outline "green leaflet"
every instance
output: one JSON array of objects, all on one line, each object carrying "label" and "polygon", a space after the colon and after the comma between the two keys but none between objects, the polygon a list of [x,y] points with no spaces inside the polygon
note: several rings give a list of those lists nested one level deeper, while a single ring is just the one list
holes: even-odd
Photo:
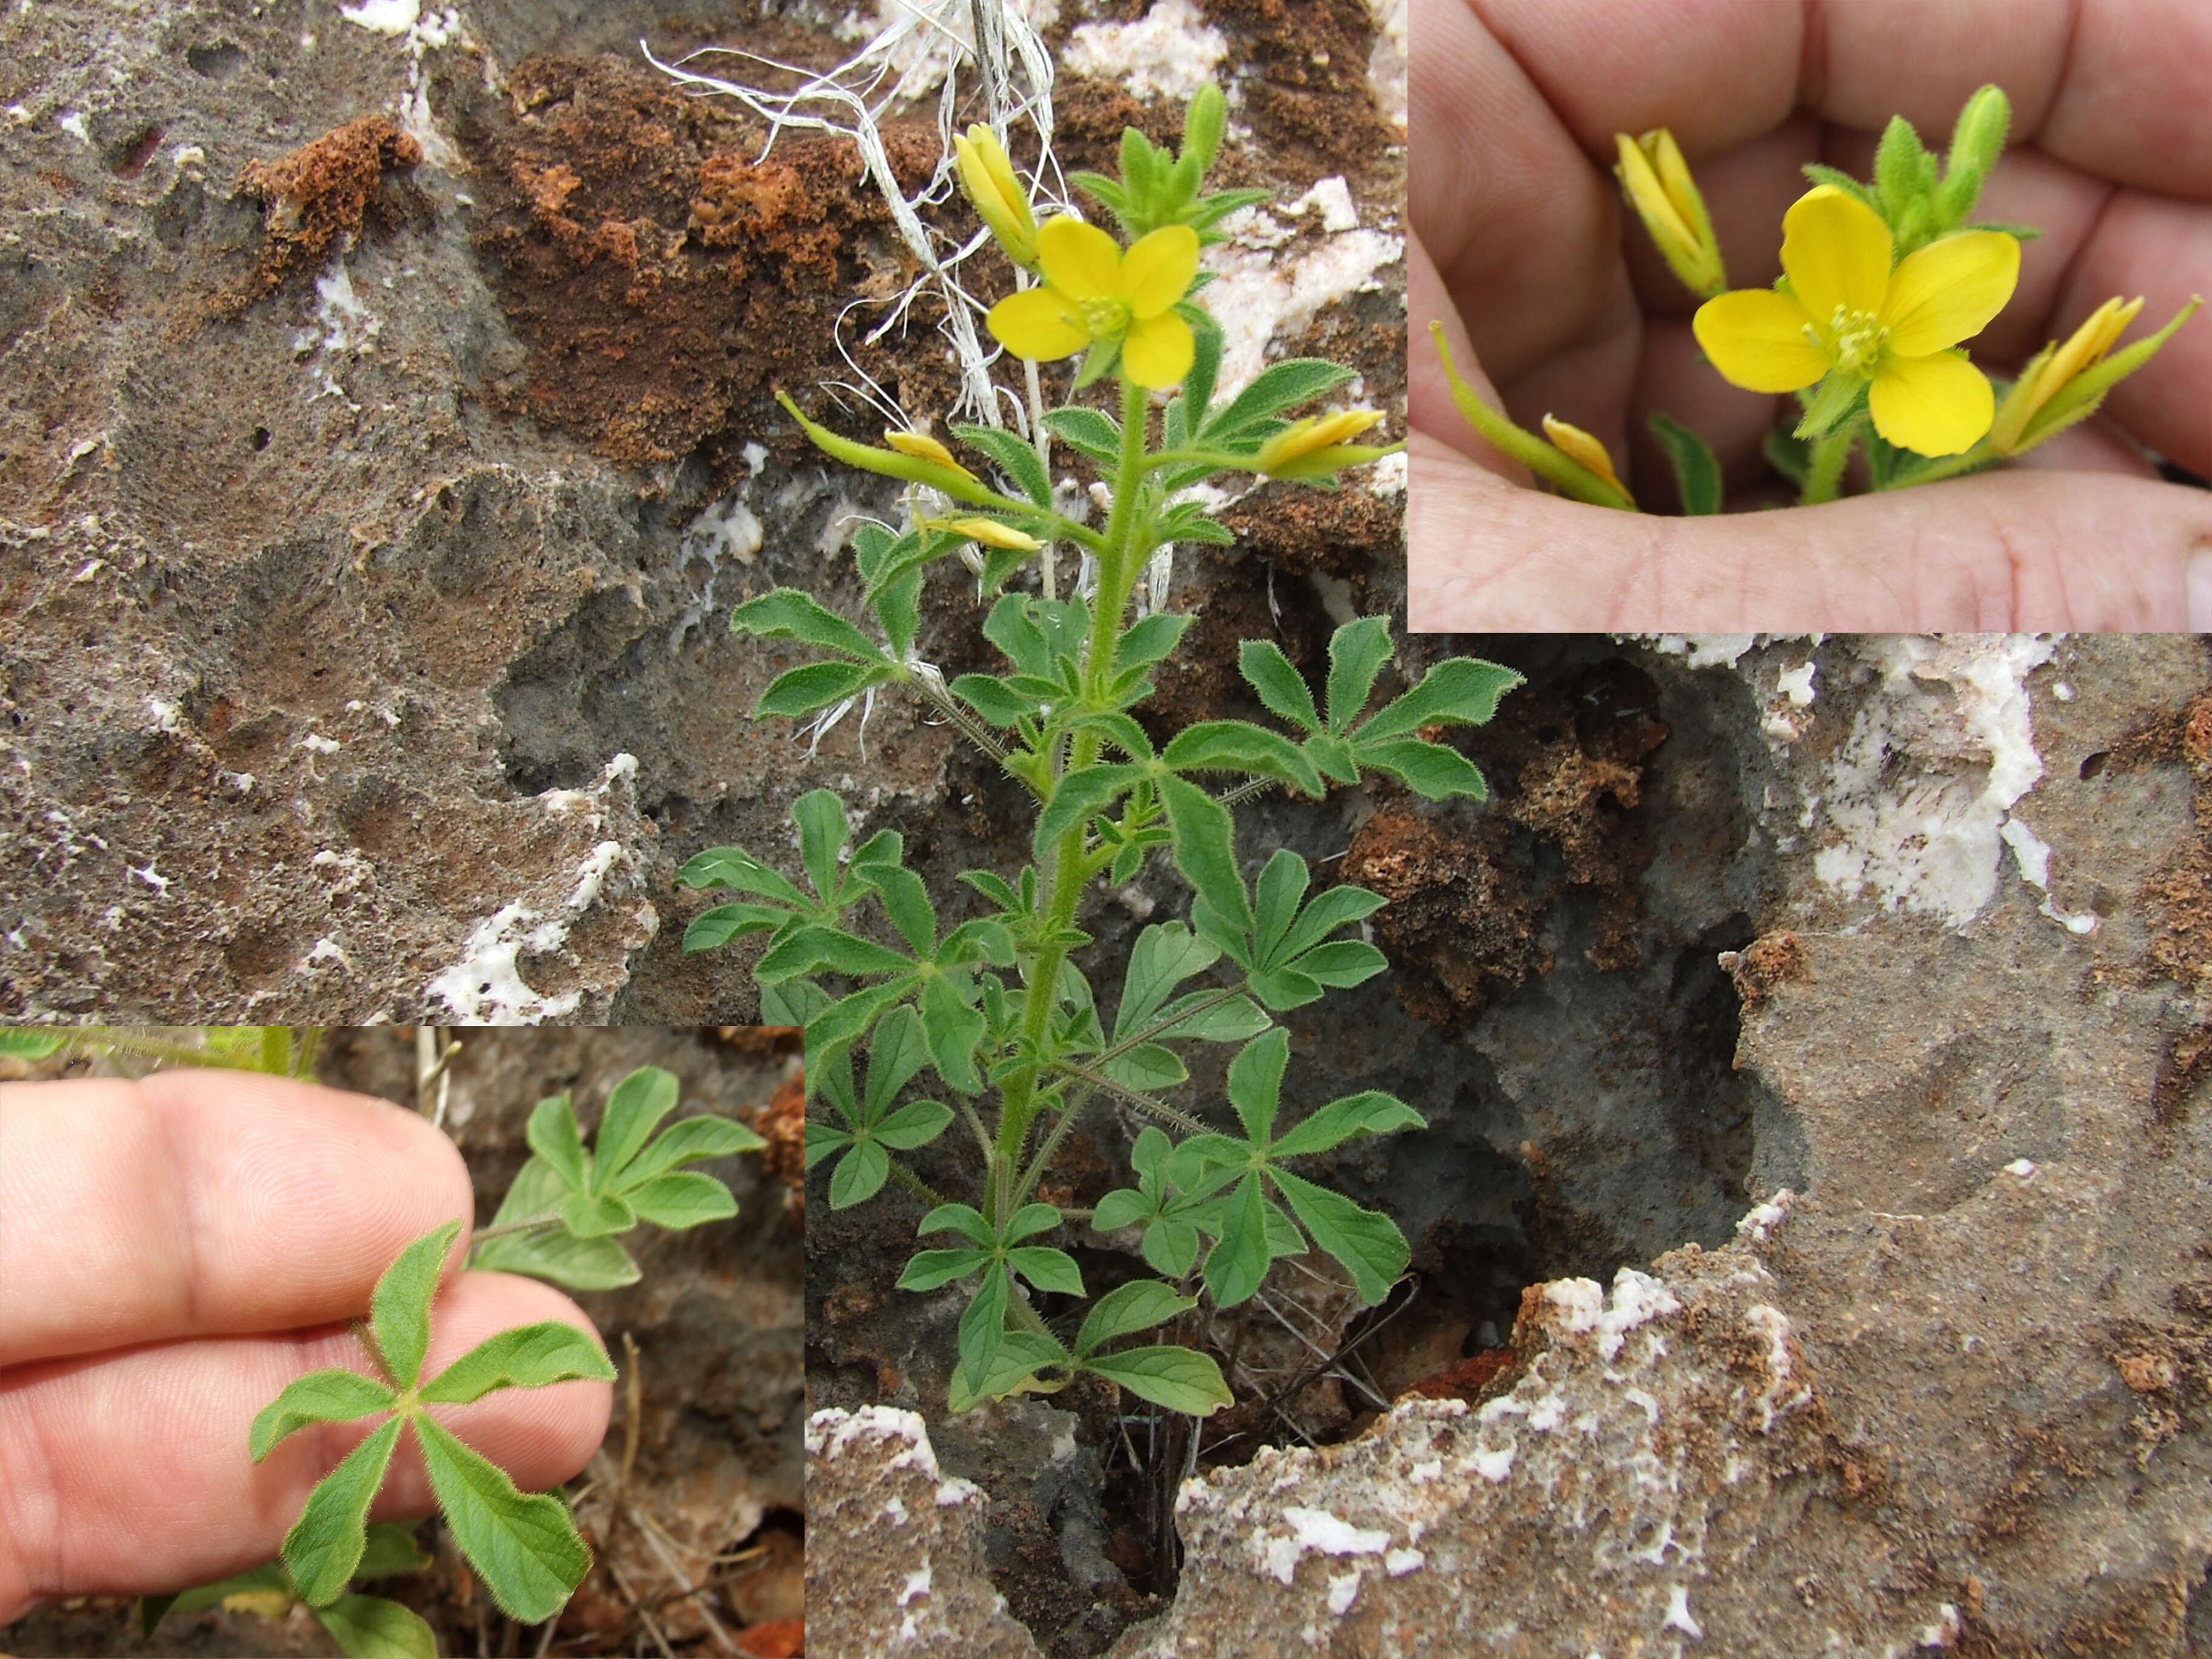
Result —
[{"label": "green leaflet", "polygon": [[534,1388],[574,1379],[615,1380],[614,1368],[597,1344],[585,1332],[564,1322],[548,1322],[501,1331],[459,1358],[419,1392],[423,1403],[467,1404],[495,1389],[511,1387]]},{"label": "green leaflet", "polygon": [[351,1594],[315,1611],[316,1617],[347,1659],[436,1659],[435,1635],[428,1625],[407,1607],[383,1597]]},{"label": "green leaflet", "polygon": [[575,1531],[566,1505],[556,1496],[520,1494],[505,1473],[473,1451],[432,1419],[419,1417],[416,1421],[432,1489],[456,1541],[505,1613],[522,1623],[540,1624],[562,1608],[591,1566],[591,1553]]},{"label": "green leaflet", "polygon": [[463,1224],[454,1220],[410,1244],[380,1277],[371,1299],[371,1326],[379,1352],[392,1382],[402,1391],[415,1387],[429,1340],[429,1308],[445,1262]]},{"label": "green leaflet", "polygon": [[249,1452],[255,1462],[261,1462],[275,1446],[296,1430],[313,1423],[352,1420],[393,1407],[398,1396],[381,1382],[352,1371],[327,1368],[306,1374],[288,1385],[278,1397],[258,1414],[250,1431]]},{"label": "green leaflet", "polygon": [[370,1435],[313,1490],[302,1513],[284,1540],[283,1557],[302,1599],[317,1607],[335,1601],[352,1577],[366,1548],[366,1515],[386,1473],[404,1419],[396,1416]]}]

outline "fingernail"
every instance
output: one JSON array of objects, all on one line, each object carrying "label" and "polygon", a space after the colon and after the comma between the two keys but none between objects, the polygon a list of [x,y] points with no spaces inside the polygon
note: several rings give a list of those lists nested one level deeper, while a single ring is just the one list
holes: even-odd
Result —
[{"label": "fingernail", "polygon": [[2185,570],[2186,626],[2189,631],[2195,633],[2212,632],[2212,550],[2197,553],[2191,558]]}]

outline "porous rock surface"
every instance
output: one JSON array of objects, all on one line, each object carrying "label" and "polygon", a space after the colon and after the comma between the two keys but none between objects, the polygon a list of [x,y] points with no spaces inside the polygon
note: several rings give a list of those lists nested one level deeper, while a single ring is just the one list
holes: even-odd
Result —
[{"label": "porous rock surface", "polygon": [[[2201,1103],[2212,946],[2212,702],[2203,644],[2189,638],[1660,640],[1633,648],[1673,716],[1698,691],[1732,764],[1699,786],[1693,757],[1654,766],[1641,809],[1658,850],[1638,878],[1647,915],[1744,902],[1753,938],[1717,955],[1740,1005],[1734,1067],[1756,1085],[1735,1236],[1620,1261],[1603,1277],[1551,1277],[1527,1289],[1512,1340],[1519,1366],[1477,1400],[1405,1400],[1341,1445],[1266,1452],[1188,1482],[1178,1500],[1183,1578],[1167,1613],[1122,1635],[1116,1659],[1207,1655],[1807,1656],[2191,1656],[2212,1651],[2212,1129]],[[1646,1118],[1643,1154],[1602,1142],[1585,1186],[1659,1188],[1684,1158],[1663,1118]],[[1540,1029],[1523,1011],[1516,1063],[1543,1077],[1540,1044],[1577,1063],[1571,1018]],[[1706,836],[1715,785],[1739,799],[1733,836]],[[1471,1040],[1504,1046],[1493,1006]],[[1583,1093],[1608,1097],[1602,1066]]]},{"label": "porous rock surface", "polygon": [[854,1413],[835,1408],[815,1412],[807,1423],[808,1486],[807,1620],[810,1648],[820,1654],[943,1656],[945,1659],[1036,1659],[1037,1650],[1025,1629],[1010,1617],[985,1568],[982,1533],[983,1493],[973,1483],[943,1476],[920,1416],[892,1408],[866,1406]]}]

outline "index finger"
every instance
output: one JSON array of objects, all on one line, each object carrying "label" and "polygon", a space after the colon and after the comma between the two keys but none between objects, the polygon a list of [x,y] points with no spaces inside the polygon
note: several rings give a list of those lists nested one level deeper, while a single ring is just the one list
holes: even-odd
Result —
[{"label": "index finger", "polygon": [[161,1073],[139,1082],[91,1080],[0,1085],[0,1367],[160,1340],[283,1330],[358,1316],[367,1307],[376,1279],[410,1242],[449,1220],[473,1218],[471,1178],[452,1141],[417,1115],[382,1101],[283,1079],[221,1071]]}]

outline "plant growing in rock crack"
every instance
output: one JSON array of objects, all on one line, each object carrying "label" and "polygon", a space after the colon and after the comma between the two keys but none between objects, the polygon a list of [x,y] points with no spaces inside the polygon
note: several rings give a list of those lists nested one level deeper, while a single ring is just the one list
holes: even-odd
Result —
[{"label": "plant growing in rock crack", "polygon": [[[141,1626],[149,1637],[166,1616],[220,1605],[276,1619],[303,1602],[349,1659],[433,1659],[432,1629],[398,1601],[349,1591],[350,1583],[416,1571],[429,1562],[404,1526],[367,1526],[365,1517],[404,1428],[414,1425],[438,1502],[456,1541],[510,1616],[537,1623],[557,1614],[591,1562],[558,1497],[520,1494],[507,1476],[424,1413],[426,1406],[466,1404],[501,1389],[615,1376],[611,1364],[586,1333],[557,1321],[500,1333],[425,1382],[419,1376],[428,1343],[429,1302],[461,1224],[456,1221],[410,1245],[378,1282],[363,1338],[382,1379],[337,1369],[299,1378],[255,1419],[249,1449],[257,1462],[288,1435],[312,1424],[394,1414],[315,1488],[278,1561],[209,1585],[141,1601]],[[586,1145],[568,1093],[540,1101],[527,1123],[531,1152],[491,1225],[475,1234],[468,1266],[529,1274],[577,1289],[609,1289],[637,1281],[641,1270],[617,1238],[646,1223],[677,1231],[734,1216],[737,1202],[724,1182],[689,1166],[764,1145],[749,1127],[708,1115],[659,1127],[679,1103],[678,1079],[660,1067],[634,1070],[613,1088],[594,1138]],[[323,1034],[319,1028],[201,1027],[154,1031],[88,1027],[65,1030],[0,1029],[0,1056],[39,1060],[70,1048],[123,1066],[217,1066],[308,1079]],[[418,1078],[424,1110],[460,1045],[427,1043],[436,1062]]]},{"label": "plant growing in rock crack", "polygon": [[[823,654],[772,683],[757,713],[824,721],[890,686],[923,699],[1020,783],[1034,812],[1033,861],[1014,872],[966,872],[984,913],[948,927],[895,830],[853,844],[843,805],[827,790],[797,799],[798,878],[735,847],[702,852],[681,872],[685,883],[738,894],[691,922],[689,951],[762,933],[763,1018],[805,1026],[808,1086],[822,1113],[807,1128],[808,1166],[832,1159],[832,1206],[869,1201],[893,1178],[926,1201],[920,1249],[898,1282],[912,1291],[967,1285],[951,1404],[1058,1388],[1090,1371],[1171,1411],[1206,1414],[1231,1397],[1212,1358],[1171,1342],[1126,1344],[1210,1298],[1224,1308],[1251,1298],[1273,1259],[1316,1247],[1337,1261],[1368,1303],[1379,1301],[1408,1260],[1398,1226],[1293,1167],[1352,1140],[1421,1125],[1413,1108],[1374,1091],[1333,1102],[1287,1127],[1277,1122],[1290,1039],[1273,1018],[1382,971],[1382,953],[1349,935],[1382,901],[1349,884],[1312,894],[1306,860],[1279,849],[1249,883],[1237,858],[1232,807],[1274,787],[1313,798],[1380,775],[1430,799],[1484,795],[1482,775],[1443,736],[1487,721],[1517,674],[1473,659],[1441,661],[1405,694],[1371,708],[1392,645],[1386,617],[1357,618],[1334,631],[1322,700],[1273,642],[1245,642],[1241,672],[1278,725],[1209,719],[1157,744],[1134,717],[1190,620],[1163,610],[1175,544],[1231,544],[1200,488],[1238,473],[1334,487],[1340,473],[1391,452],[1351,442],[1384,418],[1370,409],[1285,418],[1344,387],[1353,372],[1323,360],[1280,361],[1233,392],[1218,386],[1224,335],[1204,306],[1200,252],[1220,219],[1255,194],[1204,189],[1224,126],[1223,94],[1209,87],[1192,101],[1178,154],[1125,133],[1120,178],[1074,176],[1128,240],[1064,213],[1041,222],[997,131],[971,126],[948,164],[1017,272],[1015,290],[988,312],[990,334],[1030,363],[1079,358],[1070,394],[1111,385],[1110,408],[1075,402],[1042,412],[1028,431],[954,426],[990,478],[924,430],[891,430],[883,448],[841,437],[783,403],[828,454],[912,485],[902,526],[864,525],[854,545],[880,640],[799,590],[779,588],[736,609],[736,631],[811,645]],[[1162,848],[1195,891],[1188,917],[1146,927],[1123,966],[1110,1030],[1096,999],[1079,920],[1086,890],[1130,880]],[[1036,1198],[1073,1125],[1100,1099],[1155,1119],[1135,1146],[1139,1187],[1108,1194],[1087,1218]],[[1006,672],[945,678],[915,651],[926,568],[957,556],[995,601],[982,628]],[[1085,1297],[1079,1264],[1048,1237],[1084,1218],[1100,1231],[1144,1224],[1146,1259],[1161,1273],[1100,1296],[1073,1330],[1055,1331],[1030,1304],[1030,1291]],[[1237,1045],[1227,1090],[1237,1134],[1169,1098],[1190,1076],[1181,1051],[1195,1043]],[[965,1194],[941,1194],[908,1165],[957,1123],[973,1153]],[[1096,526],[1051,479],[1054,439],[1097,467],[1107,510]],[[1054,544],[1080,556],[1073,592],[1058,597]],[[1038,591],[1001,591],[1034,563]]]}]

